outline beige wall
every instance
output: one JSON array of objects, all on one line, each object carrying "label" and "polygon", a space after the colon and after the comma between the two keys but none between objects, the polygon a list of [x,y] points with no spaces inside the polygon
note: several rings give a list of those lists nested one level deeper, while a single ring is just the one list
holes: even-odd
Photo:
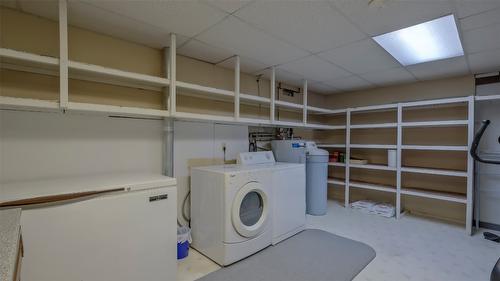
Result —
[{"label": "beige wall", "polygon": [[474,85],[474,79],[472,75],[465,75],[467,76],[456,77],[437,80],[426,81],[371,89],[330,95],[327,99],[328,106],[332,108],[343,108],[379,104],[395,103],[405,101],[412,101],[432,99],[454,97],[468,96],[473,94],[475,90]]},{"label": "beige wall", "polygon": [[[157,49],[79,28],[70,26],[68,32],[69,58],[72,60],[155,76],[163,76],[163,50]],[[59,57],[58,22],[6,8],[0,8],[0,46],[6,48],[54,57]],[[70,83],[69,96],[71,101],[162,109],[164,97],[160,91],[140,90],[72,79]],[[0,77],[2,83],[0,95],[19,97],[25,97],[54,100],[58,98],[58,77],[6,70],[1,70]],[[177,56],[177,80],[228,90],[234,89],[234,70],[225,68],[183,56]],[[232,101],[213,101],[199,94],[196,98],[184,96],[181,94],[193,94],[179,89],[178,109],[187,112],[227,115],[232,115],[233,105]],[[262,78],[258,84],[254,75],[242,73],[240,77],[240,88],[242,93],[270,97],[270,83],[268,79]],[[243,116],[248,117],[269,118],[269,109],[262,106],[243,106]],[[309,93],[309,104],[319,106],[324,104],[326,97],[313,93]],[[302,94],[291,98],[278,94],[278,99],[302,103]],[[33,92],[34,84],[38,90]],[[290,115],[283,112],[283,116]]]}]

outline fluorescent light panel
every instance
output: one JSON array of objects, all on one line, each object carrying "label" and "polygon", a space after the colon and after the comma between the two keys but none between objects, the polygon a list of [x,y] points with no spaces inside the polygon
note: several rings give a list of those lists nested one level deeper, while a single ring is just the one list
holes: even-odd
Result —
[{"label": "fluorescent light panel", "polygon": [[372,38],[404,66],[460,56],[464,55],[454,16],[449,15],[440,18],[381,35]]}]

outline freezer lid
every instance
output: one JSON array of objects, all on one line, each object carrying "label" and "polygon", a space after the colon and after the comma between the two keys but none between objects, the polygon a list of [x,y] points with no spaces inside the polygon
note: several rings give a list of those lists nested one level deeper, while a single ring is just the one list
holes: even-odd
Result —
[{"label": "freezer lid", "polygon": [[176,186],[176,179],[158,174],[142,173],[121,173],[117,174],[90,175],[82,177],[74,177],[58,178],[35,181],[24,181],[5,183],[0,183],[0,205],[4,205],[9,202],[29,199],[57,197],[64,198],[72,194],[78,195],[79,194],[87,195],[92,194],[97,194],[109,191],[131,191],[148,189],[160,187]]}]

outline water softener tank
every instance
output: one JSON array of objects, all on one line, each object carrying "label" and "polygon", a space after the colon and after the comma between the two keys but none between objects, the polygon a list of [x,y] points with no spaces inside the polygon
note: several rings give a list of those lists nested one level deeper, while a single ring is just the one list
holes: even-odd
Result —
[{"label": "water softener tank", "polygon": [[328,168],[328,162],[329,154],[327,150],[318,149],[314,142],[306,142],[306,213],[312,215],[325,215],[327,211],[327,190]]}]

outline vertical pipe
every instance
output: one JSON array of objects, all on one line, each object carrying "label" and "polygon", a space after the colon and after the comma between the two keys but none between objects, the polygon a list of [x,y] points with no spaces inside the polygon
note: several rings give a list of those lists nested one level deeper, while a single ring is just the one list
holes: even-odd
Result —
[{"label": "vertical pipe", "polygon": [[170,82],[169,91],[169,108],[168,108],[171,117],[175,116],[176,110],[176,36],[173,32],[170,35],[170,49],[169,56],[170,54],[169,65],[169,70],[170,68],[169,75]]},{"label": "vertical pipe", "polygon": [[[470,154],[471,153],[467,153],[467,192],[466,215],[466,232],[468,235],[472,235],[473,204],[474,194],[473,195],[474,187],[473,189],[474,173],[474,161]],[[470,151],[472,144],[474,136],[475,110],[474,112],[474,96],[469,96],[468,103],[468,151]]]},{"label": "vertical pipe", "polygon": [[[173,159],[174,145],[173,141],[174,133],[174,123],[173,118],[164,117],[163,136],[163,153],[164,151],[163,160],[163,174],[167,176],[174,177],[173,164]],[[170,51],[168,48],[164,48],[163,54],[164,64],[163,63],[164,70],[164,74],[167,79],[171,79],[171,73],[170,66],[171,68],[170,59]],[[170,88],[172,85],[163,88],[164,100],[164,107],[168,109],[170,102],[169,98]]]},{"label": "vertical pipe", "polygon": [[306,79],[305,81],[304,79],[303,84],[303,121],[304,126],[307,122],[307,115],[308,97],[308,84]]},{"label": "vertical pipe", "polygon": [[345,152],[346,150],[345,159],[345,207],[348,208],[349,206],[350,198],[350,190],[349,186],[350,180],[350,137],[351,115],[351,109],[347,109],[346,114],[346,138],[345,142],[346,144]]},{"label": "vertical pipe", "polygon": [[270,87],[270,120],[271,124],[274,124],[275,120],[275,110],[276,90],[276,73],[274,65],[273,67],[271,67]]},{"label": "vertical pipe", "polygon": [[399,219],[401,215],[401,173],[402,145],[402,105],[398,103],[397,114],[397,169],[397,179],[396,185],[397,183],[396,192],[396,218]]},{"label": "vertical pipe", "polygon": [[60,102],[60,106],[63,110],[67,109],[69,100],[68,85],[68,39],[67,10],[67,0],[59,0],[59,72]]},{"label": "vertical pipe", "polygon": [[234,79],[235,79],[234,84],[234,116],[237,122],[239,120],[240,116],[240,57],[236,55],[235,60]]}]

